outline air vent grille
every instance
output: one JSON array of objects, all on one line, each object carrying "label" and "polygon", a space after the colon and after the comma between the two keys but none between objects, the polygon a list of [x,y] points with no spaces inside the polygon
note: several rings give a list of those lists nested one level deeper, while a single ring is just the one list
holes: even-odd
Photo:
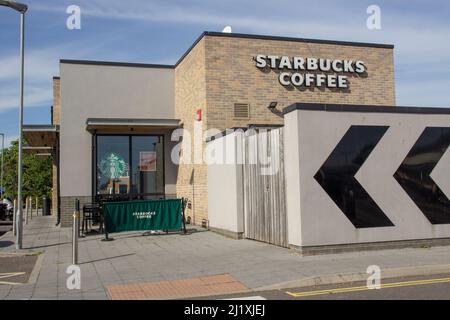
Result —
[{"label": "air vent grille", "polygon": [[249,104],[237,103],[235,104],[234,105],[234,117],[237,118],[248,119],[249,117]]}]

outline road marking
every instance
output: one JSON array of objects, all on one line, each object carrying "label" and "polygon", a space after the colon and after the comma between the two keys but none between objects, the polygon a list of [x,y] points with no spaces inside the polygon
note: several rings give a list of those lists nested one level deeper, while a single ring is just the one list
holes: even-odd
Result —
[{"label": "road marking", "polygon": [[[356,287],[337,288],[333,289],[321,290],[302,292],[285,292],[289,295],[295,297],[303,297],[319,295],[352,292],[372,290],[375,289],[370,289],[366,286],[358,286]],[[381,284],[379,289],[385,288],[389,288],[410,286],[423,285],[441,283],[446,283],[450,282],[450,278],[438,278],[436,279],[420,280],[389,283]]]},{"label": "road marking", "polygon": [[267,299],[261,296],[251,296],[247,297],[240,297],[234,298],[222,299],[225,300],[267,300]]},{"label": "road marking", "polygon": [[[25,274],[25,272],[16,272],[14,273],[0,273],[0,279],[1,279],[18,276]],[[23,283],[10,282],[4,281],[0,281],[0,284],[11,285],[19,285]]]}]

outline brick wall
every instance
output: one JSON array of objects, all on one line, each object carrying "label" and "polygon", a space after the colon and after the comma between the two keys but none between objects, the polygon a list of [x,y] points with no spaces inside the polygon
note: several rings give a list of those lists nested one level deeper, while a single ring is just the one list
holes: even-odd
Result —
[{"label": "brick wall", "polygon": [[60,78],[53,78],[53,123],[51,124],[60,124],[60,110],[61,106],[60,101]]},{"label": "brick wall", "polygon": [[[284,118],[271,112],[267,107],[272,100],[278,102],[277,109],[281,111],[284,107],[297,102],[304,102],[395,106],[393,51],[392,49],[343,45],[309,43],[301,42],[265,40],[223,37],[205,36],[206,92],[208,127],[221,129],[252,124],[282,124]],[[278,81],[278,73],[272,70],[261,70],[255,66],[253,59],[258,54],[294,57],[293,56],[335,59],[356,60],[363,60],[367,69],[367,77],[353,76],[349,74],[349,91],[332,91],[327,88],[312,88],[304,90],[283,87]],[[234,103],[248,103],[250,107],[250,118],[241,120],[234,118],[233,109]]]},{"label": "brick wall", "polygon": [[61,204],[61,222],[60,226],[63,227],[71,227],[73,222],[73,214],[75,207],[75,200],[78,198],[80,201],[80,210],[82,210],[83,205],[87,203],[91,203],[92,201],[92,197],[88,197],[84,196],[80,197],[72,196],[64,196],[60,198]]},{"label": "brick wall", "polygon": [[[205,77],[205,55],[204,40],[201,40],[177,67],[175,71],[175,117],[183,122],[183,128],[189,131],[193,136],[195,120],[195,114],[197,109],[202,109],[204,116],[202,122],[203,129],[207,127],[207,113]],[[177,183],[176,188],[178,197],[183,197],[187,198],[190,204],[186,211],[186,216],[190,216],[192,223],[201,224],[203,218],[207,218],[207,167],[203,164],[180,164],[178,168]],[[194,149],[192,145],[191,150],[191,159],[194,160]],[[205,147],[205,143],[203,143],[203,148]]]},{"label": "brick wall", "polygon": [[[203,110],[203,130],[215,128],[221,130],[234,127],[245,127],[250,124],[283,124],[283,117],[268,110],[267,106],[273,101],[278,102],[278,111],[293,103],[300,102],[333,103],[395,106],[395,99],[393,49],[286,41],[250,39],[230,37],[204,36],[175,69],[175,100],[176,118],[182,120],[184,128],[193,133],[195,112],[198,108]],[[307,90],[287,89],[278,83],[278,73],[271,71],[263,71],[257,68],[253,59],[258,54],[295,56],[334,59],[363,60],[368,71],[368,77],[349,76],[349,87],[347,91],[331,91],[327,89],[312,88]],[[177,181],[177,196],[187,197],[191,204],[186,213],[198,224],[208,216],[207,199],[207,166],[203,164],[180,164]],[[233,110],[235,103],[248,103],[250,107],[249,119],[236,119]]]}]

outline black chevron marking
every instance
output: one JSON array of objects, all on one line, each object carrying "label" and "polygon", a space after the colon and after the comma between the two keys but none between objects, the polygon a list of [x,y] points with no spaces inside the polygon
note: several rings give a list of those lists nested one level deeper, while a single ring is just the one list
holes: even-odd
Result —
[{"label": "black chevron marking", "polygon": [[427,127],[416,142],[394,175],[394,177],[413,201],[419,208],[432,224],[446,224],[450,223],[450,202],[448,198],[430,176],[431,173],[447,149],[450,143],[450,128],[446,127]]},{"label": "black chevron marking", "polygon": [[314,177],[335,203],[347,217],[356,228],[383,227],[394,225],[360,184],[354,176],[383,136],[389,127],[387,126],[351,126],[319,170]]}]

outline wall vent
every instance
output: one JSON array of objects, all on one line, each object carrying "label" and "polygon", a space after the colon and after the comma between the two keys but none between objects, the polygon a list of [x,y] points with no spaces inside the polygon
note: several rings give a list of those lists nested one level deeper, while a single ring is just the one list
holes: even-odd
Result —
[{"label": "wall vent", "polygon": [[235,103],[234,106],[234,116],[235,118],[248,119],[249,117],[249,104],[239,103]]}]

